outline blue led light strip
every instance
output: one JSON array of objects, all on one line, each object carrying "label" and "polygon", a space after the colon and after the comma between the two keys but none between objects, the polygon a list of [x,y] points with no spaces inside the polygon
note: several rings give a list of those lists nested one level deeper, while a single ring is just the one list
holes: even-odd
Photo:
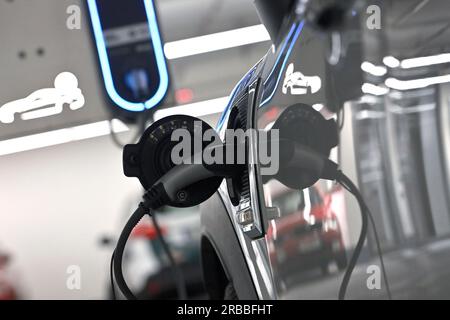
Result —
[{"label": "blue led light strip", "polygon": [[[268,97],[260,104],[260,108],[261,107],[268,103],[273,97],[276,91],[278,86],[287,62],[290,55],[296,42],[300,35],[304,25],[304,21],[301,21],[296,30],[294,36],[291,41],[287,52],[284,59],[282,66],[278,75],[277,81],[275,86],[269,97]],[[284,52],[280,52],[280,57],[283,53]]]},{"label": "blue led light strip", "polygon": [[168,89],[169,79],[168,73],[156,17],[153,0],[144,0],[145,8],[152,42],[157,63],[158,70],[160,78],[159,86],[155,94],[148,100],[143,103],[134,103],[126,100],[121,97],[116,90],[113,80],[105,42],[97,6],[96,0],[88,0],[88,5],[94,33],[96,44],[105,85],[107,92],[112,101],[120,107],[126,110],[136,112],[144,111],[145,109],[149,109],[157,105],[164,97]]},{"label": "blue led light strip", "polygon": [[280,54],[277,56],[276,61],[273,66],[272,69],[264,82],[264,84],[266,84],[268,80],[272,77],[272,75],[278,64],[281,57],[284,52],[287,45],[288,44],[291,37],[294,32],[295,28],[297,25],[295,22],[291,27],[290,31],[288,33],[280,51]]}]

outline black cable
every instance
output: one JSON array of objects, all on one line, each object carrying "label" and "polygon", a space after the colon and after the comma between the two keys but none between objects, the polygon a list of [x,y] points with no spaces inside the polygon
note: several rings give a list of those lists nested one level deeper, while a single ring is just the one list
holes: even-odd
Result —
[{"label": "black cable", "polygon": [[[392,296],[388,278],[387,275],[386,269],[384,263],[383,253],[381,250],[381,245],[380,240],[378,236],[378,233],[377,228],[375,224],[375,220],[372,213],[369,208],[364,201],[364,206],[367,214],[370,220],[370,221],[375,238],[375,242],[377,247],[377,252],[379,260],[380,258],[381,272],[383,273],[384,283],[386,287],[386,292],[389,300],[392,300]],[[346,183],[342,182],[341,185],[351,193],[353,194],[352,188],[347,185]],[[355,190],[359,192],[354,185]],[[350,178],[349,180],[347,176],[348,181],[350,181]]]},{"label": "black cable", "polygon": [[176,263],[169,246],[166,241],[160,227],[155,214],[150,215],[157,233],[157,235],[160,241],[164,251],[169,261],[176,283],[177,295],[180,300],[187,300],[187,293],[186,286],[182,271],[177,263]]},{"label": "black cable", "polygon": [[111,256],[110,265],[110,276],[111,294],[112,300],[116,300],[115,284],[114,281],[113,268],[114,262],[115,250],[114,250]]},{"label": "black cable", "polygon": [[[137,129],[136,133],[132,139],[131,139],[130,143],[133,143],[137,141],[142,135],[145,130],[146,126],[147,118],[144,114],[142,116],[138,118]],[[120,141],[117,135],[114,130],[113,125],[112,123],[113,119],[110,119],[108,122],[110,131],[110,135],[114,144],[118,147],[122,149],[126,145]]]},{"label": "black cable", "polygon": [[175,261],[168,245],[164,238],[157,220],[150,209],[148,209],[142,202],[129,219],[126,224],[121,233],[115,249],[111,258],[111,273],[110,277],[112,288],[113,297],[115,298],[113,271],[118,286],[120,290],[128,300],[136,300],[136,298],[128,286],[123,276],[122,261],[126,243],[132,231],[146,213],[151,217],[158,236],[164,251],[168,258],[176,280],[176,285],[178,297],[183,300],[187,299],[187,293],[184,278],[181,271]]},{"label": "black cable", "polygon": [[385,267],[383,256],[379,239],[377,229],[375,225],[374,219],[372,214],[368,207],[366,205],[366,209],[373,228],[374,235],[377,248],[377,250],[383,275],[384,281],[386,288],[386,292],[389,300],[392,300],[392,297]]},{"label": "black cable", "polygon": [[126,244],[129,237],[134,227],[138,224],[141,219],[145,214],[149,214],[150,210],[142,204],[141,202],[139,206],[131,216],[127,222],[121,233],[115,249],[113,254],[114,256],[113,260],[114,262],[113,269],[117,284],[120,290],[128,300],[136,300],[136,298],[129,288],[125,280],[123,275],[122,264],[123,256]]},{"label": "black cable", "polygon": [[[392,300],[392,296],[386,271],[382,252],[378,234],[375,222],[373,215],[367,205],[366,206],[364,202],[365,209],[368,216],[370,220],[374,234],[378,257],[379,257],[380,263],[382,270],[384,281],[386,288],[386,292],[389,300]],[[350,192],[353,193],[353,192],[349,186],[345,184],[341,184]]]},{"label": "black cable", "polygon": [[368,220],[370,219],[373,229],[375,237],[375,240],[382,270],[382,271],[389,301],[392,299],[388,280],[380,244],[376,227],[373,217],[363,198],[358,189],[351,180],[340,171],[336,180],[345,188],[354,195],[358,202],[361,211],[362,219],[362,226],[360,235],[349,265],[347,268],[339,290],[339,299],[342,300],[345,298],[346,291],[353,271],[363,247],[364,242],[367,236]]},{"label": "black cable", "polygon": [[361,252],[367,235],[368,221],[368,217],[365,209],[364,208],[364,200],[351,180],[346,177],[340,170],[339,172],[336,181],[340,183],[345,187],[354,195],[358,202],[361,211],[362,221],[362,225],[360,235],[358,241],[346,270],[340,286],[338,296],[339,300],[344,300],[346,292],[351,276]]}]

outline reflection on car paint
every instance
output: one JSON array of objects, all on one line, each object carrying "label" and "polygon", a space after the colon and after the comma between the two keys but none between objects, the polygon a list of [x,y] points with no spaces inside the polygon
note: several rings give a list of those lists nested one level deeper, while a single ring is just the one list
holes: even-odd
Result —
[{"label": "reflection on car paint", "polygon": [[300,95],[317,93],[322,87],[322,82],[320,76],[306,76],[298,71],[294,71],[294,65],[292,62],[287,68],[285,75],[285,78],[282,89],[283,94]]},{"label": "reflection on car paint", "polygon": [[294,32],[295,28],[297,25],[297,23],[292,24],[292,25],[290,30],[286,37],[280,50],[280,54],[276,57],[276,60],[268,76],[264,82],[264,85],[267,85],[267,82],[274,78],[272,76],[276,69],[280,66],[279,62],[285,51],[287,44],[291,42],[289,41],[291,38],[291,37]]},{"label": "reflection on car paint", "polygon": [[320,268],[323,274],[328,274],[328,266],[330,262],[335,262],[339,270],[345,269],[347,262],[342,232],[337,216],[331,208],[331,195],[323,193],[318,184],[308,189],[300,190],[289,189],[275,180],[270,180],[264,187],[266,205],[279,208],[281,214],[280,218],[271,222],[266,237],[268,245],[270,262],[275,276],[274,280],[276,284],[279,296],[284,294],[287,279],[294,278],[311,269]]},{"label": "reflection on car paint", "polygon": [[[300,35],[304,25],[304,21],[301,21],[297,27],[294,36],[290,42],[289,47],[285,55],[279,71],[275,73],[277,75],[276,82],[272,81],[273,77],[268,78],[267,85],[265,85],[264,91],[262,99],[263,100],[260,105],[261,108],[270,101],[275,93],[281,78],[282,74],[282,70],[284,69],[290,55]],[[279,54],[281,55],[284,53],[282,52]]]}]

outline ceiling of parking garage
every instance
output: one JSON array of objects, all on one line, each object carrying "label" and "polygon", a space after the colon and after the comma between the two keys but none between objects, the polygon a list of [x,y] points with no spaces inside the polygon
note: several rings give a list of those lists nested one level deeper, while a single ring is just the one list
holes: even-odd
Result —
[{"label": "ceiling of parking garage", "polygon": [[[67,7],[77,3],[83,7],[83,0],[42,0],[28,2],[16,1],[12,2],[0,1],[0,39],[3,44],[0,48],[0,82],[0,105],[17,99],[24,98],[35,90],[52,86],[55,76],[62,71],[70,71],[76,75],[86,99],[86,106],[76,111],[64,110],[61,114],[49,117],[25,121],[18,119],[12,124],[0,124],[0,140],[109,119],[102,96],[102,86],[98,73],[98,66],[87,15],[83,15],[81,30],[70,30],[66,28]],[[228,95],[234,85],[246,70],[262,57],[269,47],[270,43],[266,42],[248,45],[176,59],[167,61],[172,77],[172,89],[189,88],[194,91],[194,101],[200,101]],[[228,30],[255,25],[260,23],[251,0],[156,0],[163,39],[165,43]],[[44,54],[35,54],[40,49],[44,50]]]},{"label": "ceiling of parking garage", "polygon": [[[377,0],[382,9],[381,13],[383,24],[378,34],[372,30],[365,30],[365,36],[372,41],[367,41],[369,60],[371,54],[382,58],[387,53],[400,59],[430,55],[443,52],[450,52],[450,47],[448,39],[450,38],[450,22],[448,18],[450,10],[450,1],[424,0]],[[377,60],[373,56],[371,60]]]},{"label": "ceiling of parking garage", "polygon": [[450,10],[450,1],[420,0],[412,1],[410,0],[404,1],[391,1],[390,5],[392,13],[387,15],[388,19],[388,27],[391,32],[389,36],[389,43],[391,47],[401,55],[405,56],[405,52],[410,57],[422,56],[432,54],[438,51],[442,52],[442,46],[449,47],[450,29],[450,22],[448,18]]}]

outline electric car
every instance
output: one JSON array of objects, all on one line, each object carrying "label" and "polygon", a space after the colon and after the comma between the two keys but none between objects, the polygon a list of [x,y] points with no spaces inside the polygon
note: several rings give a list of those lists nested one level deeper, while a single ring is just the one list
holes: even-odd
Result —
[{"label": "electric car", "polygon": [[[245,172],[239,179],[228,179],[222,184],[217,193],[201,206],[202,232],[202,260],[205,283],[210,297],[217,299],[274,299],[283,297],[286,277],[299,276],[304,266],[318,266],[323,271],[328,268],[329,262],[336,262],[340,271],[346,267],[346,251],[340,226],[336,216],[326,205],[323,194],[318,193],[316,187],[306,190],[284,187],[283,192],[272,187],[277,181],[271,177],[262,175],[258,159],[250,162]],[[304,9],[305,1],[255,1],[256,8],[271,37],[273,44],[266,55],[252,67],[232,91],[229,102],[219,121],[217,130],[226,143],[225,129],[254,129],[265,131],[281,125],[288,139],[308,139],[308,126],[298,125],[302,114],[314,105],[327,106],[321,111],[325,118],[331,119],[343,102],[357,97],[361,91],[350,88],[361,87],[362,77],[357,61],[361,60],[359,48],[348,42],[348,34],[352,32],[358,18],[354,13],[353,1],[326,1],[321,4],[311,0]],[[334,32],[342,28],[341,21],[345,21],[345,32],[340,32],[341,38],[346,44],[345,54],[336,47]],[[249,158],[256,159],[258,137],[247,140]],[[340,16],[335,25],[323,25],[323,15]],[[343,74],[340,66],[349,60],[355,59],[345,71],[346,79],[337,81]],[[337,144],[337,131],[325,142]],[[338,88],[344,81],[347,87],[345,91]],[[331,63],[334,58],[339,64]],[[334,99],[329,99],[331,93]]]},{"label": "electric car", "polygon": [[[350,298],[386,298],[387,277],[381,290],[369,290],[367,284],[367,272],[380,265],[376,247],[386,252],[384,259],[390,280],[395,279],[396,297],[414,299],[449,297],[444,272],[448,250],[440,241],[450,234],[448,211],[448,175],[449,169],[448,118],[448,79],[449,61],[441,58],[441,53],[448,52],[448,10],[439,9],[449,4],[444,1],[417,1],[414,5],[405,0],[363,1],[254,0],[260,19],[270,34],[272,45],[265,56],[250,69],[232,91],[229,102],[216,128],[224,141],[226,129],[255,129],[265,131],[282,128],[286,138],[319,148],[326,140],[337,146],[341,134],[345,134],[346,142],[326,156],[342,163],[343,171],[354,170],[354,177],[372,214],[373,222],[380,236],[370,233],[349,285]],[[279,191],[271,187],[275,179],[262,173],[263,164],[258,159],[258,135],[247,139],[248,166],[240,177],[223,181],[217,193],[201,205],[202,237],[201,248],[205,283],[210,297],[218,299],[299,299],[303,298],[336,299],[342,276],[340,272],[324,277],[313,272],[304,272],[299,265],[313,262],[308,255],[313,253],[326,254],[327,249],[321,246],[320,233],[334,228],[331,249],[337,250],[338,269],[345,268],[344,252],[353,252],[361,226],[358,209],[347,199],[338,200],[350,210],[337,210],[319,225],[310,199],[308,206],[301,203],[300,193],[306,191],[295,187],[295,183],[285,184],[287,197],[282,198]],[[305,116],[311,109],[320,110],[321,115],[337,122],[336,132],[318,143],[320,132],[313,136],[308,125],[315,118]],[[294,179],[295,171],[280,167],[286,180]],[[434,248],[435,256],[419,248],[418,244]],[[309,229],[303,238],[296,233],[307,225]],[[314,87],[304,75],[318,77]],[[286,272],[290,274],[290,286],[284,285]],[[325,193],[334,188],[328,184]]]}]

